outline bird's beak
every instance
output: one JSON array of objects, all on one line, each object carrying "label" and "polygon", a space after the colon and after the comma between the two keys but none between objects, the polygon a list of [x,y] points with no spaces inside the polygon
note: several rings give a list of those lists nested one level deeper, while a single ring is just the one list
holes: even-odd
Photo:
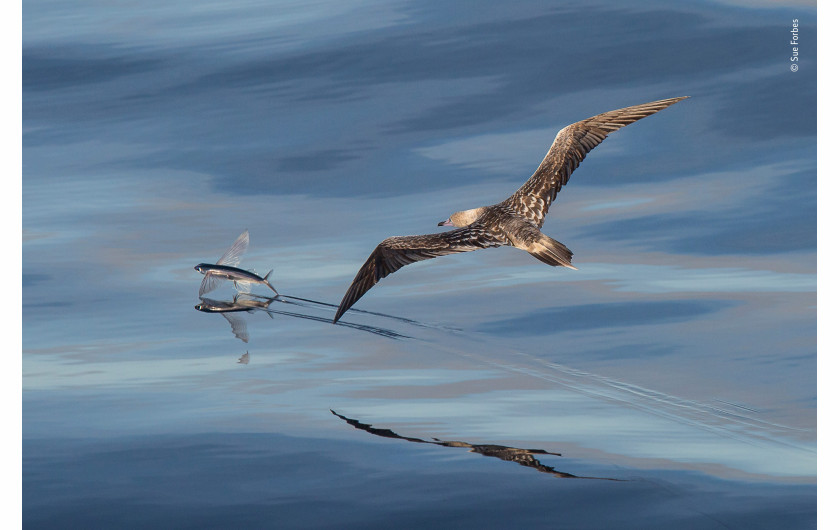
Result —
[{"label": "bird's beak", "polygon": [[450,219],[448,219],[444,221],[438,223],[438,226],[454,226]]}]

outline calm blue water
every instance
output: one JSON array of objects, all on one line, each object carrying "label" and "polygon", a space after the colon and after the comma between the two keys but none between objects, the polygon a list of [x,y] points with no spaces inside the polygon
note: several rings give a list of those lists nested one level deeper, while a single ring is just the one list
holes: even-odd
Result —
[{"label": "calm blue water", "polygon": [[[149,2],[125,5],[34,0],[23,5],[23,515],[25,527],[540,528],[814,528],[816,522],[816,7],[784,2],[496,2]],[[682,94],[693,97],[616,133],[590,154],[560,194],[542,230],[573,250],[578,271],[553,269],[510,247],[417,263],[380,282],[334,327],[331,316],[358,268],[378,242],[391,235],[433,233],[450,212],[503,200],[533,172],[560,127],[601,112]],[[192,266],[215,261],[246,228],[252,239],[241,265],[271,276],[283,299],[233,320],[195,310],[200,276]],[[799,19],[799,71],[790,71],[792,19]],[[235,292],[227,284],[209,297],[229,302]]]}]

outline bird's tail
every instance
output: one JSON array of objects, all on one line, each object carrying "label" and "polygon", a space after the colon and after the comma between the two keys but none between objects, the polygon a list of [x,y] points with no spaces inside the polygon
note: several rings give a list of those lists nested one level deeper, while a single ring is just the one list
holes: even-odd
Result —
[{"label": "bird's tail", "polygon": [[271,285],[268,280],[270,276],[273,272],[273,269],[267,273],[263,279],[265,283],[275,294],[279,296],[279,294],[277,290]]},{"label": "bird's tail", "polygon": [[563,244],[544,234],[540,234],[540,236],[536,241],[532,242],[526,250],[532,255],[541,261],[552,266],[561,266],[577,270],[571,263],[573,253]]}]

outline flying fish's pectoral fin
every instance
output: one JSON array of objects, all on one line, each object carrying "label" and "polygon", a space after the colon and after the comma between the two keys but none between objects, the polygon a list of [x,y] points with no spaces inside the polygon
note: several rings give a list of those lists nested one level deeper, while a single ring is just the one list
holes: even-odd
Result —
[{"label": "flying fish's pectoral fin", "polygon": [[201,283],[199,290],[199,297],[202,297],[203,295],[216,289],[221,281],[221,277],[207,273],[206,273]]},{"label": "flying fish's pectoral fin", "polygon": [[246,229],[236,240],[233,244],[222,256],[217,262],[217,264],[235,267],[239,266],[240,259],[241,257],[247,249],[249,244],[249,233]]}]

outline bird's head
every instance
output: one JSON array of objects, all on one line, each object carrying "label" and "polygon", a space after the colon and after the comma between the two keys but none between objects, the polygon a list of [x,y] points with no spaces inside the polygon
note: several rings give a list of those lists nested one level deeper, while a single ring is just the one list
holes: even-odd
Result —
[{"label": "bird's head", "polygon": [[455,212],[446,220],[438,223],[438,226],[446,226],[463,227],[472,223],[480,217],[487,209],[487,207],[481,207],[468,210]]}]

